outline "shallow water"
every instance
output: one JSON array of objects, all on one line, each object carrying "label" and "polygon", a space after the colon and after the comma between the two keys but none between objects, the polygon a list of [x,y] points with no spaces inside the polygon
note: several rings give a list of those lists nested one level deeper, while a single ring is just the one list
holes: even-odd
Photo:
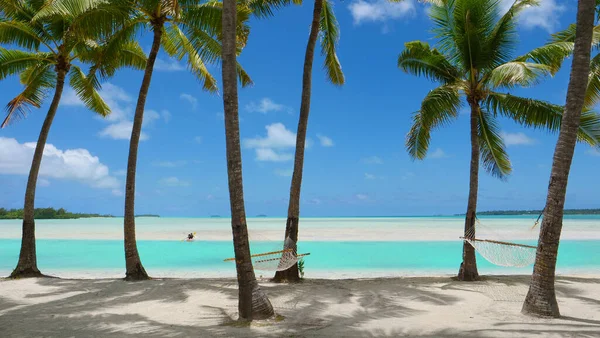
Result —
[{"label": "shallow water", "polygon": [[[461,241],[404,242],[301,242],[297,251],[311,255],[305,258],[306,277],[347,277],[415,275],[439,275],[455,273],[460,263],[461,255]],[[169,277],[235,277],[234,263],[222,261],[232,255],[233,247],[230,241],[199,241],[191,242],[169,241],[142,241],[137,242],[141,257],[148,272],[154,276]],[[37,251],[39,268],[46,273],[74,277],[117,277],[124,272],[123,241],[108,240],[38,240]],[[560,273],[581,274],[600,274],[600,241],[566,241],[561,242],[557,269]],[[20,240],[0,240],[0,275],[7,275],[17,262],[20,245]],[[505,268],[494,266],[478,256],[480,274],[529,274],[533,268]],[[278,242],[254,242],[251,249],[255,253],[278,250]],[[270,276],[270,271],[258,273]]]},{"label": "shallow water", "polygon": [[[458,238],[462,232],[464,219],[459,216],[445,217],[310,218],[301,219],[299,253],[311,252],[305,260],[306,277],[362,277],[455,274],[461,261],[461,242]],[[142,260],[148,272],[154,276],[171,277],[235,277],[235,265],[222,260],[233,256],[230,220],[225,218],[137,218],[138,244]],[[121,277],[124,273],[124,264],[122,234],[122,217],[72,220],[36,220],[36,229],[38,265],[43,272],[68,277]],[[600,215],[565,216],[557,270],[564,274],[600,274]],[[531,229],[537,216],[505,216],[481,217],[477,237],[501,240],[510,240],[535,245],[540,227]],[[280,250],[285,218],[250,218],[249,223],[252,253],[257,253]],[[0,276],[9,274],[16,264],[20,248],[21,220],[0,221]],[[480,274],[530,274],[533,267],[509,268],[497,267],[478,256]],[[186,233],[197,231],[198,242],[181,242]],[[269,276],[272,272],[257,272]]]}]

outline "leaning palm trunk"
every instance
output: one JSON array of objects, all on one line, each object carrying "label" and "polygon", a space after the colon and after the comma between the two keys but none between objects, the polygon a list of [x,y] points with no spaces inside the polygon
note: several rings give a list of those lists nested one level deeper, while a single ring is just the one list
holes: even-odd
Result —
[{"label": "leaning palm trunk", "polygon": [[[476,212],[478,192],[478,184],[479,164],[480,158],[478,132],[479,109],[479,104],[475,101],[470,103],[471,108],[470,125],[471,149],[470,178],[468,204],[465,221],[464,236],[475,236],[475,228]],[[458,274],[458,279],[464,281],[473,281],[478,279],[478,273],[474,247],[466,241],[463,242],[463,259]]]},{"label": "leaning palm trunk", "polygon": [[576,36],[571,73],[566,102],[566,107],[554,155],[546,204],[541,228],[533,273],[529,290],[522,309],[523,313],[543,316],[560,317],[559,309],[555,293],[555,271],[562,224],[566,191],[571,164],[577,139],[577,135],[588,82],[591,46],[593,30],[595,0],[579,0],[577,17]]},{"label": "leaning palm trunk", "polygon": [[222,61],[223,95],[225,123],[227,164],[233,239],[239,292],[239,300],[238,304],[239,316],[241,320],[264,319],[270,317],[274,314],[272,306],[269,300],[257,283],[251,259],[249,245],[243,193],[242,166],[239,130],[238,101],[236,70],[236,0],[224,0],[222,16]]},{"label": "leaning palm trunk", "polygon": [[[315,0],[312,23],[308,42],[305,55],[303,75],[300,113],[297,132],[296,143],[294,169],[291,183],[289,204],[288,211],[288,216],[286,224],[285,239],[289,238],[296,243],[298,239],[300,200],[304,156],[307,128],[310,110],[312,74],[312,69],[314,57],[314,51],[319,32],[319,20],[321,15],[323,0]],[[273,281],[278,282],[286,281],[291,282],[298,282],[300,278],[297,264],[295,264],[286,270],[276,272]]]},{"label": "leaning palm trunk", "polygon": [[37,180],[45,146],[53,120],[57,111],[64,87],[65,77],[69,66],[65,64],[61,66],[57,66],[57,78],[55,92],[52,102],[42,126],[33,157],[27,184],[25,198],[22,231],[22,241],[18,264],[11,274],[10,278],[37,277],[43,276],[37,266],[35,234],[34,205]]},{"label": "leaning palm trunk", "polygon": [[158,23],[153,26],[153,43],[148,57],[145,71],[137,102],[130,141],[127,172],[125,198],[124,227],[124,241],[126,264],[126,280],[143,280],[149,278],[141,262],[136,242],[135,227],[135,183],[136,177],[137,155],[141,131],[146,100],[151,81],[154,64],[160,47],[163,28],[162,23]]}]

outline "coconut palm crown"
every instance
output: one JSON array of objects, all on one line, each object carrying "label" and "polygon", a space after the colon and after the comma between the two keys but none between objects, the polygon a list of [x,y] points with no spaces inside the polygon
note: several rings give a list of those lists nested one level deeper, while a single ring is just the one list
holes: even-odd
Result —
[{"label": "coconut palm crown", "polygon": [[[555,132],[559,130],[564,106],[517,96],[504,92],[515,87],[527,87],[538,83],[543,77],[554,74],[559,68],[558,60],[564,53],[564,48],[545,49],[546,56],[534,59],[531,55],[513,57],[517,42],[516,23],[518,13],[528,6],[538,5],[536,0],[516,0],[507,12],[501,15],[498,0],[429,0],[431,7],[430,16],[435,26],[433,31],[437,40],[436,49],[421,41],[408,42],[398,59],[398,67],[407,73],[426,77],[441,84],[426,95],[419,110],[413,115],[413,124],[407,136],[406,147],[412,159],[424,159],[427,154],[431,132],[437,128],[445,126],[458,117],[465,100],[470,108],[471,140],[471,169],[469,199],[465,223],[465,234],[471,233],[474,228],[477,198],[479,161],[487,172],[501,179],[505,179],[512,169],[496,118],[502,116],[513,120],[523,126],[546,129]],[[596,113],[588,110],[582,114],[578,139],[596,146],[600,140],[600,119]],[[466,241],[463,250],[463,262],[458,276],[462,280],[474,280],[478,278],[474,250]]]}]

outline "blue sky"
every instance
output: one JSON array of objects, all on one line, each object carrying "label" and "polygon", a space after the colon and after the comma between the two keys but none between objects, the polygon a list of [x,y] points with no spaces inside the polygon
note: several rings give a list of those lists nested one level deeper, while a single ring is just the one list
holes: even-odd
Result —
[{"label": "blue sky", "polygon": [[[346,78],[344,87],[336,87],[326,82],[321,56],[317,54],[314,67],[312,105],[308,133],[310,147],[306,151],[301,211],[304,216],[429,215],[465,212],[468,186],[469,152],[468,117],[462,114],[450,127],[433,133],[429,157],[423,161],[411,161],[404,148],[404,138],[410,126],[410,118],[433,83],[401,72],[396,66],[397,57],[406,41],[421,40],[433,42],[425,6],[412,0],[397,4],[375,1],[352,0],[334,3],[341,32],[338,53]],[[222,100],[219,96],[202,92],[199,83],[179,64],[161,54],[150,90],[138,161],[136,213],[155,213],[166,216],[190,216],[229,215]],[[268,20],[253,20],[250,40],[240,60],[255,82],[254,86],[240,91],[240,109],[245,195],[248,215],[266,214],[272,216],[286,216],[296,127],[300,100],[302,68],[313,4],[307,1],[303,6],[284,9]],[[37,191],[36,207],[64,207],[71,211],[123,214],[123,194],[131,119],[142,76],[140,71],[123,71],[104,85],[103,95],[113,110],[112,116],[103,120],[88,112],[69,91],[65,93],[49,137]],[[505,183],[481,172],[478,210],[543,208],[556,136],[544,132],[524,129],[509,121],[501,120],[514,172]],[[21,208],[32,151],[30,142],[35,142],[47,109],[46,105],[22,120],[0,131],[0,206]],[[518,54],[545,42],[550,33],[564,28],[575,19],[575,9],[571,1],[544,0],[542,7],[529,9],[520,17]],[[596,208],[599,184],[591,177],[600,160],[600,154],[586,145],[577,145],[566,203],[568,208]],[[534,88],[513,90],[515,94],[529,96],[562,104],[566,97],[569,63],[561,72]],[[15,78],[0,82],[0,101],[7,102],[21,89]],[[141,43],[148,49],[150,43],[146,35]],[[214,75],[220,80],[220,69],[213,67]]]}]

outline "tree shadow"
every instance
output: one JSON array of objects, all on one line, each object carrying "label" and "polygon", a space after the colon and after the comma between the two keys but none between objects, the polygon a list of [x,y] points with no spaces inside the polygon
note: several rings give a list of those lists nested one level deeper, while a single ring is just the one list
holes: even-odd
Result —
[{"label": "tree shadow", "polygon": [[[438,337],[464,337],[561,334],[575,336],[600,336],[600,321],[591,318],[564,317],[557,320],[520,320],[520,313],[509,314],[504,321],[484,322],[480,321],[467,325],[449,323],[447,327],[436,325],[437,331],[425,323],[436,322],[438,314],[462,311],[474,293],[481,294],[490,290],[481,287],[527,287],[529,276],[509,277],[493,276],[481,282],[471,283],[453,281],[448,278],[404,278],[345,280],[306,280],[302,283],[291,285],[260,282],[279,316],[271,320],[254,322],[248,325],[237,321],[237,284],[235,279],[157,279],[132,283],[113,279],[89,280],[37,279],[31,284],[12,284],[22,297],[13,296],[1,291],[6,285],[20,281],[0,281],[0,337],[7,337],[185,337],[192,336],[201,337],[393,337],[411,335]],[[600,307],[600,301],[590,298],[574,285],[556,284],[560,296],[577,299],[586,306]],[[487,311],[495,312],[495,302],[488,300]],[[503,305],[507,309],[517,308],[515,303]],[[403,323],[412,323],[408,330]],[[462,316],[463,320],[471,320],[469,316]]]}]

